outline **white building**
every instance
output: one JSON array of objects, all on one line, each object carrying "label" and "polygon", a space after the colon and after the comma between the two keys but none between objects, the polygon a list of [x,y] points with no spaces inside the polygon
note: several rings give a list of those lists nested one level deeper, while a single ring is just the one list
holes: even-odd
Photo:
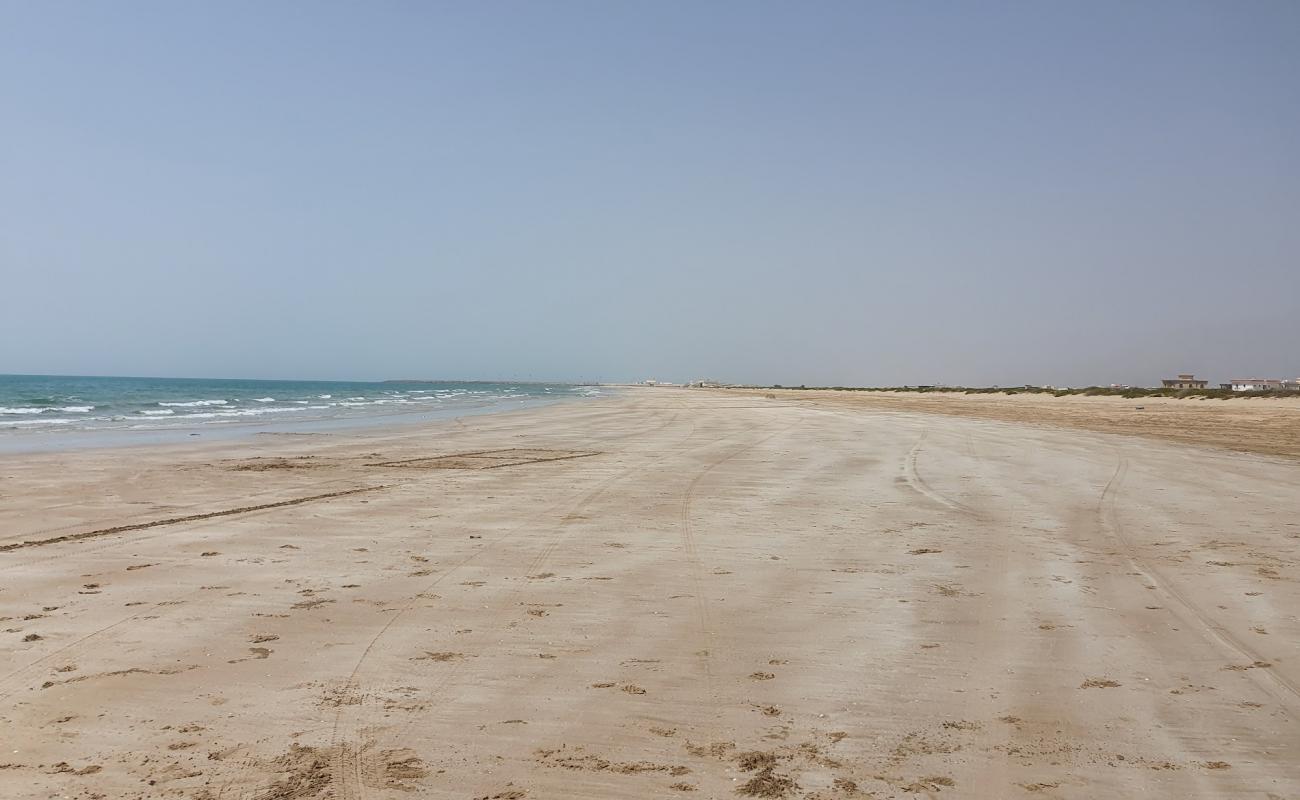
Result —
[{"label": "white building", "polygon": [[1247,391],[1280,391],[1283,387],[1283,381],[1276,379],[1246,378],[1248,379],[1231,379],[1230,388],[1234,391],[1244,392]]}]

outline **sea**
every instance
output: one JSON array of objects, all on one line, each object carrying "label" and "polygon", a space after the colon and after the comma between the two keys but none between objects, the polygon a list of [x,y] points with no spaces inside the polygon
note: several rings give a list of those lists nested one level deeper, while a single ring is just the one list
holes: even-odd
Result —
[{"label": "sea", "polygon": [[520,382],[391,381],[365,382],[175,378],[0,375],[0,450],[5,443],[86,439],[85,434],[110,434],[113,439],[126,441],[130,433],[151,434],[153,439],[172,439],[159,433],[192,435],[254,428],[291,431],[329,429],[394,421],[419,421],[498,411],[601,395],[600,386]]}]

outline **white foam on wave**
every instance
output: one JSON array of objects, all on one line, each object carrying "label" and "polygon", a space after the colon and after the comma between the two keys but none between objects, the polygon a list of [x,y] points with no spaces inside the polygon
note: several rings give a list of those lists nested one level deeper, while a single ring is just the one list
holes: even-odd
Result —
[{"label": "white foam on wave", "polygon": [[[286,412],[302,411],[300,407],[261,407],[257,408],[237,409],[221,409],[210,411],[195,412],[175,415],[170,411],[165,412],[172,416],[166,416],[165,421],[169,423],[180,420],[231,418],[244,417]],[[164,412],[154,412],[144,411],[143,414],[154,415],[160,415]],[[164,422],[162,418],[157,422]]]},{"label": "white foam on wave", "polygon": [[0,423],[0,425],[7,427],[12,427],[38,425],[55,425],[70,424],[77,421],[72,419],[52,418],[45,419],[25,420],[6,420]]},{"label": "white foam on wave", "polygon": [[167,416],[176,414],[172,409],[159,409],[157,410],[141,410],[137,413],[147,416]]},{"label": "white foam on wave", "polygon": [[289,412],[301,410],[293,407],[263,407],[261,408],[255,408],[218,412],[218,416],[251,416],[274,413]]},{"label": "white foam on wave", "polygon": [[322,394],[317,396],[317,399],[331,399],[333,395],[329,394]]},{"label": "white foam on wave", "polygon": [[275,397],[264,397],[262,398],[255,398],[254,401],[260,403],[275,402]]},{"label": "white foam on wave", "polygon": [[48,406],[44,407],[0,407],[0,414],[9,414],[14,415],[21,414],[25,415],[30,414],[42,414],[47,412],[56,413],[84,413],[93,410],[94,406],[69,406],[59,407]]},{"label": "white foam on wave", "polygon": [[210,399],[206,400],[201,400],[182,402],[158,402],[158,406],[171,407],[199,407],[227,405],[229,401],[222,399]]}]

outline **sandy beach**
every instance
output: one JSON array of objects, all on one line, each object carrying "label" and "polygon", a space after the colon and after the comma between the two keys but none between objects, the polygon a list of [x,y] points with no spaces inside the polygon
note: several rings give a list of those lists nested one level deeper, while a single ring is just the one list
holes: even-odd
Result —
[{"label": "sandy beach", "polygon": [[1300,459],[1300,396],[1236,397],[1230,399],[1096,396],[1079,395],[1058,397],[1043,393],[999,394],[966,394],[962,392],[927,392],[739,389],[729,391],[746,396],[774,396],[784,401],[825,406],[938,414],[1111,433]]},{"label": "sandy beach", "polygon": [[[250,438],[239,441],[0,457],[0,791],[5,798],[194,798],[198,800],[357,800],[361,798],[1036,798],[1288,798],[1300,796],[1300,469],[1295,416],[1257,401],[1033,402],[933,414],[935,399],[658,389],[414,427]],[[1181,402],[1201,425],[1116,423]],[[1269,418],[1255,425],[1219,416],[1249,412]]]}]

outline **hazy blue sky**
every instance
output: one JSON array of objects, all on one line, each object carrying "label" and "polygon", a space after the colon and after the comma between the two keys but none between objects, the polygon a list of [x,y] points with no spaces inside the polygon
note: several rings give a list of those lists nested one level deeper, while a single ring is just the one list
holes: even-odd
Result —
[{"label": "hazy blue sky", "polygon": [[0,372],[276,377],[718,378],[779,383],[1152,383],[1163,375],[1192,370],[1214,379],[1300,374],[1300,2],[649,2],[0,2]]}]

